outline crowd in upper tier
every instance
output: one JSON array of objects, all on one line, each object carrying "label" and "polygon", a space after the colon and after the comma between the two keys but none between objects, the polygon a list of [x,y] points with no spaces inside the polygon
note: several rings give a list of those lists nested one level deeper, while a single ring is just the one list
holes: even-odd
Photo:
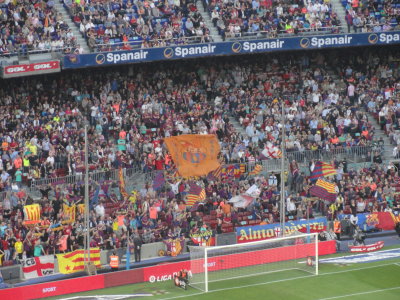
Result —
[{"label": "crowd in upper tier", "polygon": [[[84,0],[62,0],[61,2],[80,32],[86,39],[91,51],[108,51],[210,42],[215,41],[199,8],[209,15],[210,19],[223,39],[240,38],[248,36],[272,38],[283,35],[304,34],[326,34],[343,32],[347,23],[348,32],[376,32],[393,30],[398,27],[400,15],[400,3],[396,1],[365,1],[356,0],[342,1],[346,14],[345,19],[341,20],[337,13],[333,10],[331,0],[286,0],[274,1],[268,0],[238,1],[202,0],[203,7],[197,7],[198,3],[192,0],[172,0],[164,1],[142,0],[138,1],[126,0],[121,1],[113,0],[104,1]],[[0,4],[0,55],[5,56],[18,53],[35,53],[57,51],[68,53],[83,53],[83,46],[78,44],[73,32],[63,18],[61,12],[55,9],[55,0],[2,0]]]},{"label": "crowd in upper tier", "polygon": [[106,51],[122,49],[127,50],[134,48],[160,47],[162,46],[177,45],[200,42],[208,42],[212,41],[209,30],[206,26],[202,16],[199,12],[195,1],[182,1],[178,0],[160,1],[135,1],[125,0],[123,1],[64,1],[74,21],[79,27],[80,32],[87,38],[89,46],[96,51]]},{"label": "crowd in upper tier", "polygon": [[336,13],[332,9],[331,1],[273,1],[269,0],[239,1],[218,1],[203,1],[203,2],[220,34],[226,38],[232,37],[255,36],[275,37],[279,34],[303,34],[306,32],[312,32],[316,34],[339,33],[341,22]]},{"label": "crowd in upper tier", "polygon": [[347,0],[349,1],[341,1],[346,10],[345,20],[349,31],[360,32],[375,32],[388,31],[397,27],[400,21],[400,1],[396,0],[392,1],[379,0],[371,1]]},{"label": "crowd in upper tier", "polygon": [[0,55],[7,55],[19,52],[25,53],[29,52],[33,53],[37,53],[53,51],[60,51],[77,46],[74,34],[66,23],[61,14],[54,7],[54,1],[36,0],[12,0],[0,1]]}]

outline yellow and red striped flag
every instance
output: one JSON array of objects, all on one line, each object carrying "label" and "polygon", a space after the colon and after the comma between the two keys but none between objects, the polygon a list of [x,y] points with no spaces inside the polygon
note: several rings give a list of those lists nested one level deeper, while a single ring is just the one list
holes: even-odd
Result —
[{"label": "yellow and red striped flag", "polygon": [[[64,254],[57,254],[57,258],[58,262],[59,272],[63,274],[68,274],[84,270],[84,263],[85,265],[84,256],[84,250],[77,250]],[[100,248],[90,248],[90,260],[98,269],[101,265],[100,260]]]},{"label": "yellow and red striped flag", "polygon": [[193,206],[196,202],[205,200],[206,196],[205,189],[199,186],[195,183],[191,183],[190,185],[190,189],[187,196],[187,201],[186,205],[189,206]]},{"label": "yellow and red striped flag", "polygon": [[251,172],[249,172],[249,175],[257,175],[261,172],[263,168],[262,165],[257,164]]},{"label": "yellow and red striped flag", "polygon": [[69,206],[65,204],[63,204],[63,212],[65,219],[65,221],[71,222],[75,222],[76,212],[76,205]]},{"label": "yellow and red striped flag", "polygon": [[40,222],[41,214],[40,204],[33,204],[31,205],[25,205],[24,208],[24,212],[25,218],[24,223],[27,224],[35,224]]}]

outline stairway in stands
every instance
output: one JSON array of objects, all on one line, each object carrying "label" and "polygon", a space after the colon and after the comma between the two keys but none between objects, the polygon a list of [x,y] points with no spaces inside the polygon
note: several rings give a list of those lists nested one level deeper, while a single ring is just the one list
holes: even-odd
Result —
[{"label": "stairway in stands", "polygon": [[374,140],[379,140],[381,139],[381,137],[384,142],[382,156],[382,160],[393,160],[393,158],[392,154],[394,146],[390,143],[390,140],[388,136],[383,129],[382,131],[378,121],[373,114],[369,114],[369,120],[375,130],[374,136]]},{"label": "stairway in stands", "polygon": [[339,20],[340,20],[342,28],[341,27],[341,32],[343,33],[347,33],[347,24],[345,18],[346,14],[346,10],[344,6],[343,5],[341,0],[331,0],[332,9],[337,15]]},{"label": "stairway in stands", "polygon": [[58,13],[62,15],[63,19],[72,31],[76,39],[78,44],[83,48],[84,52],[85,53],[89,53],[91,52],[90,48],[89,48],[86,40],[82,35],[79,30],[79,28],[72,20],[70,15],[68,11],[64,6],[64,4],[59,2],[60,1],[55,1],[54,5]]},{"label": "stairway in stands", "polygon": [[198,10],[202,16],[205,24],[206,26],[210,31],[210,35],[212,36],[213,42],[221,42],[223,41],[221,36],[219,34],[217,29],[213,24],[210,16],[207,10],[203,5],[202,1],[197,1],[196,4]]}]

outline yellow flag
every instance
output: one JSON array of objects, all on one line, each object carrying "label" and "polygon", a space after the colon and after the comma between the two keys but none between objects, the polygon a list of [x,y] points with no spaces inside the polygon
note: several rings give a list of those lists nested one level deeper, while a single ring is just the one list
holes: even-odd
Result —
[{"label": "yellow flag", "polygon": [[84,214],[85,210],[85,205],[83,204],[78,204],[78,210],[80,214]]},{"label": "yellow flag", "polygon": [[[59,272],[63,274],[68,274],[76,272],[83,271],[85,262],[84,259],[84,250],[78,250],[64,254],[57,254],[57,258],[58,262]],[[100,248],[90,248],[90,261],[97,267],[101,267],[100,260]]]},{"label": "yellow flag", "polygon": [[66,217],[67,221],[71,222],[75,222],[76,209],[76,205],[69,206],[65,204],[63,204],[63,208],[64,216]]},{"label": "yellow flag", "polygon": [[25,223],[36,223],[40,222],[41,213],[40,212],[40,205],[38,204],[34,204],[30,205],[25,205],[24,207]]}]

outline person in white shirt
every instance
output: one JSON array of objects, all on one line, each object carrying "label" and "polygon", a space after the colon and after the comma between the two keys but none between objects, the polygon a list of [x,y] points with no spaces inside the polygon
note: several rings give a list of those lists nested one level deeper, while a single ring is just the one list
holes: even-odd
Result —
[{"label": "person in white shirt", "polygon": [[96,215],[99,217],[104,217],[105,215],[105,209],[102,203],[100,202],[95,208]]}]

